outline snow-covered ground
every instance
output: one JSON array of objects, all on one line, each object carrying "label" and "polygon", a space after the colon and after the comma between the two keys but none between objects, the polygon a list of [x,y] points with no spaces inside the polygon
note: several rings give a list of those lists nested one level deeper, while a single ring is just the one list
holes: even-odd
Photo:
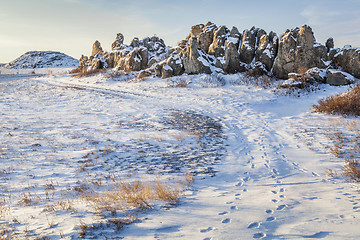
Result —
[{"label": "snow-covered ground", "polygon": [[[106,188],[113,178],[126,178],[180,177],[185,173],[195,174],[195,180],[191,188],[185,191],[178,205],[158,208],[138,214],[139,220],[118,231],[109,225],[101,225],[86,233],[85,239],[292,239],[358,239],[360,235],[360,196],[357,185],[346,182],[341,176],[332,178],[324,174],[327,169],[341,169],[344,160],[331,155],[328,148],[332,141],[323,134],[334,129],[331,122],[342,118],[310,112],[313,105],[321,98],[346,91],[348,87],[321,86],[319,90],[299,97],[274,95],[271,91],[243,83],[244,77],[238,74],[221,77],[220,81],[205,75],[176,77],[169,80],[153,78],[138,82],[128,80],[128,76],[118,76],[112,79],[100,76],[79,79],[68,76],[51,75],[38,78],[0,82],[0,144],[0,174],[1,226],[12,230],[15,238],[35,238],[41,236],[53,239],[78,239],[82,224],[93,224],[102,220],[80,196],[79,188]],[[186,83],[188,87],[173,87],[179,83]]]}]

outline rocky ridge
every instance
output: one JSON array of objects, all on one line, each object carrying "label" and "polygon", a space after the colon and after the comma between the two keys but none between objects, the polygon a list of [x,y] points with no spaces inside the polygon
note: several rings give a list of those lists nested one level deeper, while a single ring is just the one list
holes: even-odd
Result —
[{"label": "rocky ridge", "polygon": [[210,22],[206,24],[199,24],[191,27],[190,32],[186,38],[178,43],[178,46],[170,48],[166,46],[163,40],[155,36],[141,40],[134,38],[129,45],[124,44],[124,36],[118,33],[110,52],[104,52],[98,40],[94,43],[91,57],[82,56],[79,62],[80,71],[87,71],[93,69],[114,68],[128,72],[133,71],[140,71],[138,76],[147,76],[154,75],[165,78],[184,74],[219,73],[226,74],[249,71],[253,71],[255,74],[272,76],[282,79],[289,79],[295,73],[313,77],[316,81],[338,85],[347,84],[353,81],[349,74],[360,79],[360,48],[353,48],[347,45],[342,49],[334,48],[334,40],[330,37],[324,45],[316,42],[313,31],[310,26],[305,25],[295,29],[288,30],[279,37],[275,32],[268,33],[262,29],[254,27],[240,32],[235,26],[230,29],[225,26],[217,26]]},{"label": "rocky ridge", "polygon": [[14,69],[26,69],[47,68],[70,68],[78,66],[78,60],[65,54],[60,52],[50,51],[30,51],[22,55],[13,61],[4,65],[5,68]]}]

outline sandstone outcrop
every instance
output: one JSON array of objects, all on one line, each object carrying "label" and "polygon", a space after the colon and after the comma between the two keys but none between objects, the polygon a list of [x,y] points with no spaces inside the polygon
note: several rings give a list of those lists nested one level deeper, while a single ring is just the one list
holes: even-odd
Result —
[{"label": "sandstone outcrop", "polygon": [[326,57],[327,51],[326,47],[320,44],[316,43],[314,35],[311,28],[305,25],[300,28],[296,28],[291,30],[286,31],[280,39],[278,52],[276,60],[274,64],[273,72],[276,77],[286,79],[288,74],[292,72],[304,72],[310,68],[314,67],[318,67],[322,68],[326,67],[324,63]]},{"label": "sandstone outcrop", "polygon": [[346,46],[346,47],[335,54],[333,61],[335,65],[336,66],[341,67],[344,71],[349,73],[356,77],[356,78],[360,78],[360,48],[355,48],[348,46]]},{"label": "sandstone outcrop", "polygon": [[233,73],[248,71],[252,74],[273,76],[283,79],[289,79],[289,73],[295,73],[304,78],[310,78],[320,83],[343,84],[351,82],[343,79],[339,73],[331,73],[330,69],[342,70],[360,78],[360,49],[349,47],[342,49],[334,48],[334,40],[330,37],[324,45],[316,42],[312,29],[306,25],[287,31],[279,38],[277,34],[273,32],[267,34],[265,30],[254,27],[241,33],[235,26],[229,29],[225,26],[217,26],[213,23],[209,23],[192,26],[186,39],[179,42],[178,46],[171,48],[167,47],[162,39],[155,36],[142,39],[134,38],[128,46],[124,42],[124,36],[119,33],[111,46],[111,52],[104,52],[98,40],[94,43],[92,54],[89,58],[82,56],[79,62],[80,68],[87,70],[97,68],[114,68],[126,71],[139,71],[146,70],[146,74],[151,73],[156,76],[165,78],[180,75],[184,73],[188,74]]}]

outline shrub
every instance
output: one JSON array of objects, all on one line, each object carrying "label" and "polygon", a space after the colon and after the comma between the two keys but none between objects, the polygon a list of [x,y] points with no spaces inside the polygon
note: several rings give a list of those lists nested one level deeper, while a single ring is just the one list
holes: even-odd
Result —
[{"label": "shrub", "polygon": [[343,168],[344,175],[348,178],[349,181],[358,182],[360,182],[360,163],[358,160],[354,159],[348,159],[350,160],[346,160],[344,165]]},{"label": "shrub", "polygon": [[313,110],[316,112],[321,112],[329,114],[337,114],[345,116],[348,115],[356,116],[360,116],[360,86],[358,83],[355,87],[345,93],[334,96],[329,97],[324,100],[319,100],[318,105],[313,105]]}]

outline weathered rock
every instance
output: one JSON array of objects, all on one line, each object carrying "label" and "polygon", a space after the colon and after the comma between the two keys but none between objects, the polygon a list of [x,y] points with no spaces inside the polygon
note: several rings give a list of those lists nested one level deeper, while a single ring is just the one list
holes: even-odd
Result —
[{"label": "weathered rock", "polygon": [[138,38],[137,37],[133,38],[133,39],[130,44],[131,47],[135,48],[140,46],[140,42]]},{"label": "weathered rock", "polygon": [[207,53],[208,53],[210,45],[212,44],[214,35],[214,29],[218,28],[216,26],[216,25],[210,22],[208,22],[201,33],[199,35],[198,40],[200,48]]},{"label": "weathered rock", "polygon": [[276,77],[286,79],[289,72],[294,72],[303,73],[310,68],[314,67],[318,67],[322,68],[325,67],[323,59],[326,59],[326,47],[320,44],[316,43],[312,30],[309,26],[305,25],[300,28],[296,28],[290,31],[290,30],[284,33],[280,40],[278,54],[273,68],[273,72]]},{"label": "weathered rock", "polygon": [[123,44],[124,38],[123,34],[119,33],[118,33],[115,40],[112,44],[112,46],[111,44],[112,50],[119,50]]},{"label": "weathered rock", "polygon": [[338,86],[342,85],[346,85],[350,84],[354,82],[354,77],[351,75],[345,72],[337,70],[328,70],[327,73],[328,79],[327,77],[326,83],[332,85]]},{"label": "weathered rock", "polygon": [[244,31],[241,45],[240,50],[240,60],[245,63],[250,64],[254,58],[255,56],[255,52],[256,36],[257,32],[256,29],[251,29],[253,30],[246,30]]},{"label": "weathered rock", "polygon": [[315,67],[306,71],[306,75],[307,74],[313,78],[316,81],[320,83],[326,83],[327,77],[326,69],[321,69],[317,67]]},{"label": "weathered rock", "polygon": [[169,65],[165,64],[162,68],[162,78],[168,78],[172,76],[173,76],[173,70]]},{"label": "weathered rock", "polygon": [[225,54],[225,46],[229,31],[229,29],[224,26],[220,26],[214,30],[214,36],[212,44],[210,45],[208,53],[215,56],[216,58],[219,57],[223,57]]},{"label": "weathered rock", "polygon": [[334,48],[334,41],[332,37],[328,38],[325,44],[326,48],[327,48],[327,52],[331,51],[329,50],[333,48]]},{"label": "weathered rock", "polygon": [[[244,67],[243,66],[240,61],[240,56],[238,51],[239,41],[237,40],[234,38],[232,38],[230,39],[229,39],[226,45],[225,56],[224,58],[225,62],[223,66],[224,71],[228,73],[233,73],[245,71]],[[235,39],[235,40],[235,42],[231,40],[234,39]]]},{"label": "weathered rock", "polygon": [[340,67],[345,71],[351,74],[357,78],[360,78],[360,48],[353,48],[349,46],[339,51],[334,57],[333,62],[335,65]]},{"label": "weathered rock", "polygon": [[143,70],[141,71],[140,71],[137,77],[137,79],[141,80],[146,78],[152,75],[150,71],[148,70]]},{"label": "weathered rock", "polygon": [[270,37],[265,34],[266,35],[262,35],[262,36],[258,42],[259,42],[259,46],[257,50],[256,49],[255,60],[262,63],[263,63],[267,71],[270,71],[273,65],[275,58],[276,54],[275,49],[272,42],[270,42]]},{"label": "weathered rock", "polygon": [[191,74],[195,74],[204,73],[210,74],[211,72],[210,64],[208,60],[203,57],[206,57],[206,53],[201,50],[197,41],[197,38],[191,38],[190,41],[189,45],[183,50],[182,54],[185,73]]},{"label": "weathered rock", "polygon": [[157,77],[161,77],[162,75],[162,71],[163,65],[158,63],[157,62],[154,66],[154,70]]},{"label": "weathered rock", "polygon": [[147,48],[143,47],[138,47],[140,48],[136,48],[129,53],[124,63],[124,70],[128,72],[133,71],[139,71],[146,68],[147,67],[148,59],[148,52]]},{"label": "weathered rock", "polygon": [[184,70],[184,68],[181,57],[178,55],[174,55],[170,57],[169,57],[166,63],[167,63],[168,67],[169,65],[173,70],[173,75],[175,76],[183,74]]},{"label": "weathered rock", "polygon": [[99,41],[96,40],[94,44],[93,45],[92,50],[92,54],[90,55],[94,56],[94,55],[103,53],[103,50]]},{"label": "weathered rock", "polygon": [[202,33],[204,28],[204,25],[203,24],[200,24],[192,26],[189,34],[186,38],[186,40],[188,40],[194,37],[199,38],[200,33]]}]

